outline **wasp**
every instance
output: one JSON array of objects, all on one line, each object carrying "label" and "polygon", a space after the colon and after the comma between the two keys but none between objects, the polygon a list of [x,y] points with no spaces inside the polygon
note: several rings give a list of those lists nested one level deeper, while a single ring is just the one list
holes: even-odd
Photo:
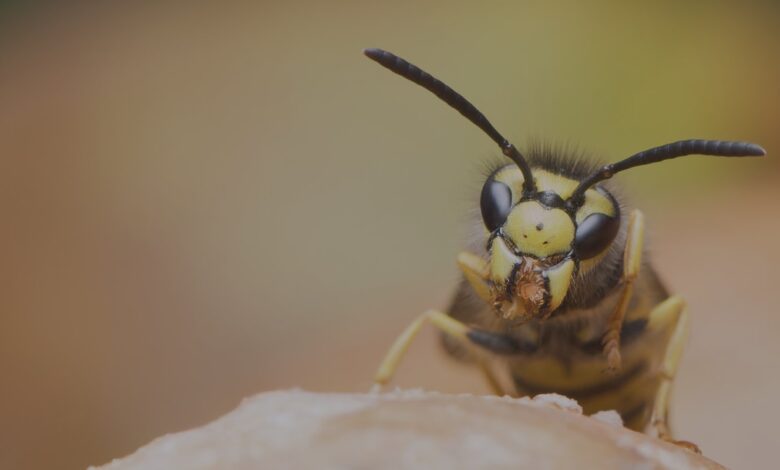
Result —
[{"label": "wasp", "polygon": [[[673,440],[668,424],[670,391],[687,335],[689,320],[684,300],[667,289],[644,254],[643,244],[645,221],[642,212],[623,203],[609,178],[627,169],[694,154],[725,157],[764,156],[764,148],[752,143],[711,140],[684,140],[644,150],[618,162],[600,165],[563,151],[537,146],[524,155],[507,140],[472,103],[441,81],[402,58],[381,49],[365,49],[365,56],[433,93],[486,133],[509,160],[491,171],[482,188],[480,202],[482,237],[479,245],[458,254],[457,261],[463,278],[447,311],[428,310],[412,322],[393,343],[375,375],[375,389],[390,381],[407,349],[425,323],[441,330],[444,347],[454,357],[471,361],[481,369],[496,394],[523,395],[557,393],[576,399],[587,413],[616,409],[627,428],[654,432],[660,438],[699,451],[693,443]],[[495,371],[496,364],[511,378],[512,387],[505,387]]]}]

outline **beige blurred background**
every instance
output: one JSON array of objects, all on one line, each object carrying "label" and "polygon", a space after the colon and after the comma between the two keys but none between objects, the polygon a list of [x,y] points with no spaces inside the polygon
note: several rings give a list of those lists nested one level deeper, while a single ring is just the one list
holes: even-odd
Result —
[{"label": "beige blurred background", "polygon": [[[444,305],[458,278],[453,260],[468,230],[464,224],[479,192],[482,163],[499,153],[490,140],[441,102],[363,58],[362,47],[387,47],[435,73],[473,100],[522,149],[533,137],[577,144],[610,161],[651,146],[689,137],[753,140],[770,152],[764,160],[685,159],[630,172],[618,178],[646,212],[655,261],[670,286],[690,300],[694,328],[677,386],[674,422],[679,436],[699,443],[707,455],[736,468],[761,468],[776,460],[780,372],[778,364],[779,195],[780,9],[775,2],[657,2],[641,7],[615,2],[406,3],[337,2],[237,3],[2,3],[0,19],[0,468],[81,468],[125,455],[157,436],[202,424],[233,408],[243,397],[265,390],[296,386],[322,391],[363,391],[392,337],[423,309]],[[430,331],[413,348],[397,379],[398,385],[456,392],[485,392],[478,375],[445,359]]]}]

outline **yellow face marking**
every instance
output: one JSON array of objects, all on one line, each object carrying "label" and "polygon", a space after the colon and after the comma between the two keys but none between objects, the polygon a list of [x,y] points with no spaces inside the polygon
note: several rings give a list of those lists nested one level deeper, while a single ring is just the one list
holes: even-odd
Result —
[{"label": "yellow face marking", "polygon": [[585,200],[583,204],[576,213],[575,217],[578,224],[582,223],[588,216],[594,213],[602,213],[606,215],[614,217],[616,214],[616,209],[613,203],[608,197],[594,189],[590,189],[585,192]]},{"label": "yellow face marking", "polygon": [[579,182],[575,180],[567,178],[563,176],[551,173],[545,170],[538,169],[534,169],[533,173],[536,180],[539,191],[551,191],[556,193],[564,199],[564,200],[569,198],[576,187],[578,186]]},{"label": "yellow face marking", "polygon": [[510,213],[504,226],[504,233],[509,236],[520,252],[530,254],[541,258],[556,254],[568,252],[571,248],[574,237],[575,229],[573,222],[567,213],[560,209],[550,209],[545,207],[537,201],[527,201],[516,205]]},{"label": "yellow face marking", "polygon": [[[578,181],[537,168],[532,169],[538,191],[551,191],[556,193],[564,199],[568,198],[578,185]],[[510,187],[514,195],[518,195],[522,193],[522,186],[524,179],[520,170],[514,166],[507,166],[499,171],[494,178]]]},{"label": "yellow face marking", "polygon": [[545,272],[549,282],[549,289],[550,299],[549,310],[553,311],[559,307],[563,301],[568,291],[573,270],[575,265],[574,261],[569,259],[553,267]]},{"label": "yellow face marking", "polygon": [[490,277],[494,282],[501,283],[505,282],[510,276],[513,269],[514,265],[519,264],[521,261],[507,246],[503,239],[499,238],[495,238],[492,243],[491,254],[490,273]]},{"label": "yellow face marking", "polygon": [[[540,257],[567,252],[572,246],[575,231],[570,216],[560,209],[550,209],[532,201],[519,202],[524,179],[520,170],[512,165],[508,165],[494,174],[494,179],[507,185],[512,193],[512,202],[515,206],[505,222],[504,232],[521,252]],[[577,224],[581,224],[589,215],[600,213],[613,217],[617,216],[618,210],[611,198],[598,190],[591,188],[586,191],[584,203],[573,216]],[[565,200],[569,197],[580,182],[539,168],[532,168],[538,191],[555,193]],[[580,266],[581,272],[588,272],[601,261],[606,253],[606,249],[602,254],[583,262]],[[541,223],[542,231],[535,229]]]},{"label": "yellow face marking", "polygon": [[524,179],[520,170],[516,166],[512,165],[503,168],[494,175],[494,179],[507,185],[511,190],[513,197],[513,204],[519,200],[519,196],[522,192],[522,186]]}]

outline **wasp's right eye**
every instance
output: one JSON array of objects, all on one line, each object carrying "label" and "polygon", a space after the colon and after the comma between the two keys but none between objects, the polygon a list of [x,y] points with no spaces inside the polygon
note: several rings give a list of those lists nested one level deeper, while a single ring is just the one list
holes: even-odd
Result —
[{"label": "wasp's right eye", "polygon": [[495,230],[503,224],[507,218],[512,207],[512,196],[511,189],[506,184],[490,179],[484,185],[482,190],[480,204],[483,220],[487,229],[491,232]]}]

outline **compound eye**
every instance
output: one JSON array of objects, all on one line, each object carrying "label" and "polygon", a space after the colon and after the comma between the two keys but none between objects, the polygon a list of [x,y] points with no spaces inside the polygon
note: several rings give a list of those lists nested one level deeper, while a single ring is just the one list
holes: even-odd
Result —
[{"label": "compound eye", "polygon": [[511,189],[506,184],[490,179],[484,185],[482,190],[480,203],[481,211],[484,223],[488,231],[492,232],[501,226],[506,220],[512,208],[512,196]]},{"label": "compound eye", "polygon": [[594,213],[585,218],[583,222],[578,225],[576,232],[574,246],[577,257],[581,260],[589,259],[598,255],[608,248],[616,236],[619,230],[620,224],[618,217],[611,217],[601,213]]}]

